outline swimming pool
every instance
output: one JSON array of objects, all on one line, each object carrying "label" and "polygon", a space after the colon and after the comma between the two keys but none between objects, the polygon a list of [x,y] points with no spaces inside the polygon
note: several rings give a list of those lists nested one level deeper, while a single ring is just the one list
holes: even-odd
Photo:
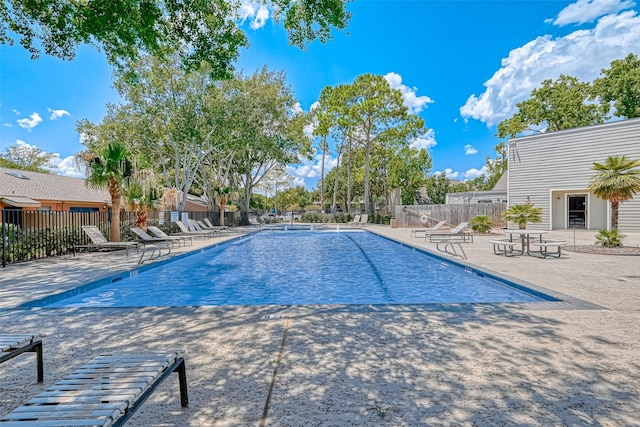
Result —
[{"label": "swimming pool", "polygon": [[135,271],[97,284],[102,285],[86,292],[81,291],[97,286],[91,284],[72,293],[78,294],[58,301],[42,301],[48,307],[77,307],[203,306],[247,305],[346,304],[494,303],[499,302],[531,302],[555,299],[493,278],[484,277],[481,273],[433,256],[420,250],[365,231],[289,231],[264,231],[245,236],[139,272]]}]

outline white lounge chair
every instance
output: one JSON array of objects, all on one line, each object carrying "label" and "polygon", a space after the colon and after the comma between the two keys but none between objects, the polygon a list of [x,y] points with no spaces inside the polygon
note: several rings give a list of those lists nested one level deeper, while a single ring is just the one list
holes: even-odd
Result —
[{"label": "white lounge chair", "polygon": [[346,222],[347,225],[356,225],[360,222],[361,216],[361,214],[355,214],[353,220],[351,221]]},{"label": "white lounge chair", "polygon": [[368,214],[362,214],[360,217],[360,221],[356,223],[359,226],[364,226],[368,224]]},{"label": "white lounge chair", "polygon": [[426,233],[425,238],[425,242],[428,237],[430,242],[445,240],[460,240],[464,242],[473,242],[473,235],[468,233],[465,231],[469,226],[469,222],[461,222],[455,227],[449,230],[438,230],[431,232]]},{"label": "white lounge chair", "polygon": [[419,237],[418,234],[432,232],[439,229],[445,225],[446,221],[443,220],[438,223],[432,227],[430,228],[415,229],[411,230],[411,236],[416,238]]}]

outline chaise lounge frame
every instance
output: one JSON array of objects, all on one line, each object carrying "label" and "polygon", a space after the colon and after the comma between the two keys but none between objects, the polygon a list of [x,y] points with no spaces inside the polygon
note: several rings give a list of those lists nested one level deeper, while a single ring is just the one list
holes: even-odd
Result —
[{"label": "chaise lounge frame", "polygon": [[43,356],[43,351],[42,340],[38,339],[40,335],[14,334],[0,334],[0,364],[26,352],[32,352],[36,353],[37,376],[37,382],[43,382],[44,377]]},{"label": "chaise lounge frame", "polygon": [[108,354],[100,355],[23,405],[0,419],[0,427],[71,426],[122,426],[133,415],[158,387],[165,380],[174,372],[178,373],[179,379],[181,407],[188,407],[188,400],[185,361],[178,350],[164,353]]}]

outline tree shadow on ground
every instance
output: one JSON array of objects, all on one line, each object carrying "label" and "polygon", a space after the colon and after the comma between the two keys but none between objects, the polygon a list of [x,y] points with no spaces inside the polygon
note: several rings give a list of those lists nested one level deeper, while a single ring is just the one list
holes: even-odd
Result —
[{"label": "tree shadow on ground", "polygon": [[286,339],[268,411],[267,425],[279,426],[354,425],[382,425],[405,426],[432,425],[627,425],[640,424],[640,368],[637,358],[638,336],[604,336],[594,327],[579,324],[586,316],[595,323],[606,318],[608,311],[543,312],[520,310],[493,305],[433,305],[429,306],[299,306],[144,308],[138,309],[41,309],[0,311],[0,321],[5,332],[44,332],[45,336],[45,384],[36,386],[34,355],[25,355],[0,365],[0,415],[9,411],[98,354],[115,350],[166,349],[185,349],[190,396],[190,408],[180,408],[176,379],[164,383],[131,421],[131,425],[259,425],[285,331]]}]

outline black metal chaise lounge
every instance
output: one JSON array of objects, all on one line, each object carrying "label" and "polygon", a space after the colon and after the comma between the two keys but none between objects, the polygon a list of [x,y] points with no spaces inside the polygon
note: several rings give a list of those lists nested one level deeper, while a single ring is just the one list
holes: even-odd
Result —
[{"label": "black metal chaise lounge", "polygon": [[100,355],[91,361],[2,418],[0,420],[0,427],[71,426],[122,426],[150,396],[160,384],[174,372],[179,374],[180,398],[182,407],[188,407],[188,400],[185,361],[178,351],[170,352],[106,354]]},{"label": "black metal chaise lounge", "polygon": [[44,373],[43,362],[43,352],[41,335],[15,334],[0,334],[0,364],[26,352],[36,352],[37,376],[37,382],[43,382]]},{"label": "black metal chaise lounge", "polygon": [[82,226],[81,228],[90,239],[91,243],[87,245],[89,249],[125,249],[127,256],[129,248],[135,248],[137,252],[139,246],[138,242],[111,242],[107,240],[99,229],[95,226]]},{"label": "black metal chaise lounge", "polygon": [[190,246],[193,244],[192,236],[179,234],[173,235],[167,235],[164,231],[159,228],[155,226],[148,226],[147,229],[153,233],[156,237],[165,238],[176,239],[182,242],[183,247],[184,245],[185,247],[188,240]]}]

